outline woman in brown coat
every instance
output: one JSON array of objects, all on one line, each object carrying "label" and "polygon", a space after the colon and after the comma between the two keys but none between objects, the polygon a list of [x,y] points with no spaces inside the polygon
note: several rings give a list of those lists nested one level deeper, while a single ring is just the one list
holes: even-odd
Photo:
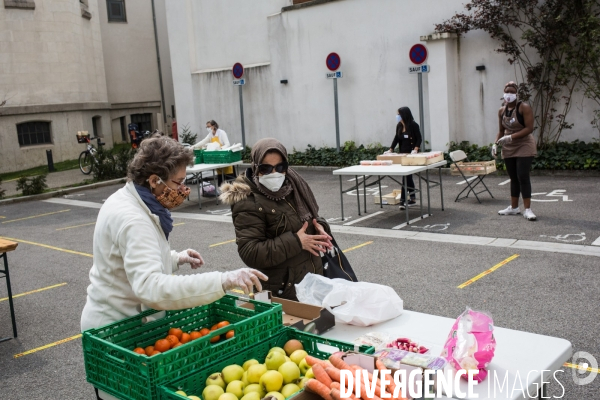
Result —
[{"label": "woman in brown coat", "polygon": [[270,279],[262,286],[271,291],[274,296],[296,300],[295,284],[301,282],[307,273],[323,274],[322,262],[319,253],[332,248],[329,224],[318,215],[319,208],[309,186],[299,174],[288,166],[287,150],[277,139],[267,138],[257,142],[251,151],[252,167],[238,177],[234,183],[221,186],[221,200],[225,203],[231,205],[239,255],[246,265],[253,267],[267,275]]}]

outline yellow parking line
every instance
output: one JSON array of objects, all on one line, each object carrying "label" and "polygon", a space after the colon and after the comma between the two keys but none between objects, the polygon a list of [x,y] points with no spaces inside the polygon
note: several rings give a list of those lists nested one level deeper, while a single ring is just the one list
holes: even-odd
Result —
[{"label": "yellow parking line", "polygon": [[0,219],[3,219],[7,217],[1,216],[0,215]]},{"label": "yellow parking line", "polygon": [[25,220],[51,215],[61,213],[70,211],[70,209],[66,209],[68,210],[63,210],[54,212],[37,215],[21,218],[12,220],[4,221],[3,220],[2,224],[7,223]]},{"label": "yellow parking line", "polygon": [[81,227],[86,226],[93,225],[97,223],[95,222],[90,222],[92,223],[81,224],[83,225],[72,226],[60,228],[55,229],[57,230],[57,231],[69,229]]},{"label": "yellow parking line", "polygon": [[175,224],[172,226],[178,226],[186,224],[184,223],[186,222],[182,222],[180,223]]},{"label": "yellow parking line", "polygon": [[352,251],[356,249],[360,248],[364,246],[369,245],[373,243],[373,241],[370,241],[347,249],[342,251],[344,253],[348,253],[346,252]]},{"label": "yellow parking line", "polygon": [[52,347],[58,345],[77,339],[82,337],[82,334],[78,334],[68,338],[57,341],[40,347],[17,354],[14,355],[13,358],[17,358],[36,352]]},{"label": "yellow parking line", "polygon": [[[42,288],[33,290],[28,292],[21,293],[16,295],[12,295],[13,299],[19,297],[39,292],[58,287],[63,286],[68,284],[66,283],[61,283],[59,284],[58,284]],[[8,300],[8,296],[4,298],[0,298],[0,302],[7,300]]]},{"label": "yellow parking line", "polygon": [[214,247],[225,244],[231,243],[236,241],[236,239],[232,239],[232,240],[227,241],[214,244],[213,244],[208,247]]},{"label": "yellow parking line", "polygon": [[496,270],[502,266],[515,259],[520,256],[516,254],[508,258],[497,264],[491,268],[485,271],[473,278],[469,280],[458,286],[461,289],[471,284]]},{"label": "yellow parking line", "polygon": [[19,239],[6,237],[0,237],[1,238],[8,240],[15,241],[21,243],[29,244],[38,246],[68,253],[85,256],[88,257],[93,257],[93,255],[91,254],[60,248],[52,246],[34,242]]},{"label": "yellow parking line", "polygon": [[600,369],[596,368],[593,368],[589,367],[585,368],[579,365],[577,365],[570,363],[564,363],[563,366],[566,367],[579,370],[581,371],[585,371],[584,370],[588,372],[600,373]]}]

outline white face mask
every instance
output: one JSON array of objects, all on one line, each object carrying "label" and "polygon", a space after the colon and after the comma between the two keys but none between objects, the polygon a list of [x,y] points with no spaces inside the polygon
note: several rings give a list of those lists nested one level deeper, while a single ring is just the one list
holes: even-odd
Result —
[{"label": "white face mask", "polygon": [[285,179],[285,175],[277,172],[272,173],[267,175],[263,175],[259,177],[259,182],[268,189],[273,192],[277,192],[283,184]]},{"label": "white face mask", "polygon": [[207,130],[209,134],[212,133],[212,128],[207,128]]},{"label": "white face mask", "polygon": [[511,103],[515,101],[517,99],[517,95],[512,93],[505,93],[504,96],[504,98],[507,103]]},{"label": "white face mask", "polygon": [[402,119],[400,115],[396,115],[396,120],[398,124]]}]

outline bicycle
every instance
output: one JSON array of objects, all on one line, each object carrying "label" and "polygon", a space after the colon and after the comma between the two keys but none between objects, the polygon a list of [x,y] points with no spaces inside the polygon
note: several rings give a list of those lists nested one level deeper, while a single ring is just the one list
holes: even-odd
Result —
[{"label": "bicycle", "polygon": [[87,145],[87,149],[79,154],[79,168],[83,174],[88,175],[92,172],[92,163],[97,163],[95,156],[96,152],[98,151],[91,142],[93,140],[97,140],[99,147],[106,144],[101,142],[101,137],[95,137],[91,138],[86,134],[77,134],[78,143],[84,143]]}]

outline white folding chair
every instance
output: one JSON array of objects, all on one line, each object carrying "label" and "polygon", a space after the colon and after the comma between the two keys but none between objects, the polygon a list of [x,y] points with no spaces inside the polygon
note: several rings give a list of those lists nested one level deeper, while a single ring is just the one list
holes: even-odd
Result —
[{"label": "white folding chair", "polygon": [[[469,171],[465,174],[461,169],[458,163],[464,160],[468,163],[468,158],[464,151],[460,150],[457,150],[450,153],[449,155],[451,159],[452,163],[460,173],[467,185],[456,197],[455,202],[468,198],[469,194],[472,192],[475,196],[479,203],[481,203],[481,201],[477,195],[487,191],[493,199],[494,198],[492,194],[487,187],[483,181],[486,175],[469,174]],[[486,189],[479,192],[475,192],[475,187],[481,183]],[[476,179],[469,181],[466,176],[475,176]],[[461,197],[461,195],[467,190],[468,190],[466,195]]]}]

